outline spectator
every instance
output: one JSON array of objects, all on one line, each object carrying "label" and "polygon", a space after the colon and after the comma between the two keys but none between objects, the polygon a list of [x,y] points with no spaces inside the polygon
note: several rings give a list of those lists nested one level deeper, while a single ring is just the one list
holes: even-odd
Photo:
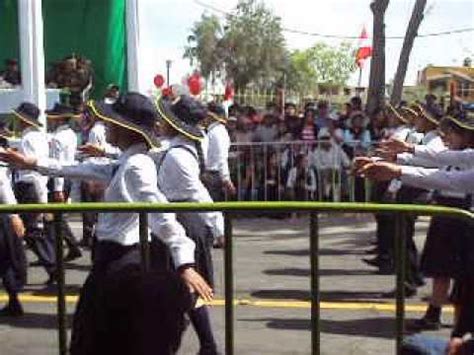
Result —
[{"label": "spectator", "polygon": [[305,154],[298,154],[295,161],[295,166],[290,170],[286,186],[288,190],[288,194],[291,200],[304,201],[313,200],[314,194],[316,190],[317,185],[316,178],[314,171],[309,167],[308,158]]},{"label": "spectator", "polygon": [[364,127],[365,115],[361,112],[353,112],[351,119],[351,128],[344,130],[344,147],[347,154],[351,158],[362,153],[367,150],[371,143],[370,132]]},{"label": "spectator", "polygon": [[314,110],[310,109],[305,110],[304,120],[304,124],[301,131],[299,138],[300,140],[305,141],[315,141],[317,136],[317,131],[318,129],[315,123],[315,114]]},{"label": "spectator", "polygon": [[3,80],[12,85],[15,86],[21,85],[21,73],[19,70],[18,61],[15,59],[8,59],[6,60],[5,61],[6,68],[4,71],[0,72],[0,77],[4,79]]},{"label": "spectator", "polygon": [[321,129],[318,135],[318,141],[319,143],[311,153],[310,156],[310,166],[317,171],[320,197],[324,200],[332,200],[330,199],[340,200],[340,196],[338,194],[337,184],[342,186],[342,180],[345,175],[343,169],[349,169],[351,165],[349,158],[339,145],[334,143],[331,137],[329,130],[325,129]]},{"label": "spectator", "polygon": [[371,141],[378,141],[386,138],[387,132],[386,128],[387,126],[386,118],[385,114],[383,110],[378,107],[374,112],[367,128],[370,134]]},{"label": "spectator", "polygon": [[254,123],[248,118],[241,116],[237,122],[236,127],[235,137],[237,143],[248,143],[252,142],[253,133],[254,127]]},{"label": "spectator", "polygon": [[352,107],[352,112],[357,111],[363,111],[363,107],[361,98],[359,96],[355,96],[350,99],[350,103]]},{"label": "spectator", "polygon": [[264,169],[264,174],[261,185],[259,193],[259,200],[272,201],[280,201],[282,194],[282,172],[279,165],[278,156],[275,151],[271,151],[266,158],[266,163]]},{"label": "spectator", "polygon": [[254,132],[253,137],[253,142],[274,142],[278,135],[278,131],[276,125],[276,117],[272,114],[266,113],[263,118],[263,122],[257,126]]},{"label": "spectator", "polygon": [[301,119],[297,114],[296,109],[296,105],[292,103],[287,103],[285,106],[285,115],[284,120],[287,130],[287,132],[291,133],[292,137],[293,140],[297,140],[299,138],[301,130],[302,125],[302,121]]},{"label": "spectator", "polygon": [[330,111],[329,104],[326,100],[322,100],[318,102],[317,109],[317,116],[315,119],[315,123],[318,130],[322,128],[327,128],[332,127],[333,123],[332,120],[330,116]]}]

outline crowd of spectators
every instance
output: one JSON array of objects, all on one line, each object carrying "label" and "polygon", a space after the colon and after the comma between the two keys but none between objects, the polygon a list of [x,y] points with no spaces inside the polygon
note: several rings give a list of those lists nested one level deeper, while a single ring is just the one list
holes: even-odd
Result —
[{"label": "crowd of spectators", "polygon": [[237,187],[239,200],[282,200],[286,199],[311,200],[333,200],[350,199],[365,200],[364,182],[350,179],[347,172],[354,157],[367,154],[374,143],[389,136],[396,122],[386,112],[378,111],[370,117],[365,114],[361,99],[354,97],[340,108],[324,100],[309,102],[301,108],[291,102],[285,105],[284,112],[280,112],[276,106],[270,104],[261,112],[250,106],[243,107],[236,105],[229,107],[228,129],[233,145],[230,157],[230,164]]}]

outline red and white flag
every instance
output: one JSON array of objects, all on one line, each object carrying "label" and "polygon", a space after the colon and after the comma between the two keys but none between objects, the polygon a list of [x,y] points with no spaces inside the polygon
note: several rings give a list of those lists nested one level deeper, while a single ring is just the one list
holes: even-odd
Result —
[{"label": "red and white flag", "polygon": [[362,68],[365,60],[370,57],[372,56],[372,47],[369,40],[365,26],[364,26],[362,30],[361,34],[359,38],[359,45],[358,49],[356,53],[356,63],[359,68]]}]

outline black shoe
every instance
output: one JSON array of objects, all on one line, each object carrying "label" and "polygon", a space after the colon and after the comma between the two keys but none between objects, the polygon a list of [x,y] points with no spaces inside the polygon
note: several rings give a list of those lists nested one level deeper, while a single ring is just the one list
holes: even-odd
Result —
[{"label": "black shoe", "polygon": [[430,319],[426,317],[422,317],[424,318],[417,319],[411,322],[406,324],[406,329],[412,331],[433,330],[439,330],[441,327],[441,323],[439,319]]},{"label": "black shoe", "polygon": [[0,309],[0,317],[18,317],[23,315],[24,313],[23,309],[20,303],[8,303],[4,308]]},{"label": "black shoe", "polygon": [[50,287],[54,286],[57,282],[57,276],[56,272],[53,272],[49,273],[48,279],[44,284],[45,286]]},{"label": "black shoe", "polygon": [[67,262],[80,258],[82,255],[81,251],[78,249],[73,249],[68,252],[68,254],[64,257],[64,261]]},{"label": "black shoe", "polygon": [[[415,287],[411,286],[405,286],[405,298],[410,298],[416,295],[417,293],[417,291]],[[392,290],[392,291],[384,293],[381,294],[381,298],[396,298],[396,289]]]}]

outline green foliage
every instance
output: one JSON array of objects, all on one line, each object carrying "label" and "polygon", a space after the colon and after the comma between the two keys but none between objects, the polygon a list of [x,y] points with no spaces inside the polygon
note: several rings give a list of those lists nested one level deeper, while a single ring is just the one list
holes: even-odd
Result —
[{"label": "green foliage", "polygon": [[316,91],[319,84],[345,85],[351,74],[356,70],[354,50],[349,43],[343,43],[336,47],[331,46],[324,43],[317,43],[312,47],[305,50],[296,50],[291,53],[288,71],[288,87],[297,91],[305,93]]},{"label": "green foliage", "polygon": [[200,21],[196,22],[188,39],[190,46],[185,49],[184,57],[189,58],[192,64],[196,61],[202,74],[205,78],[214,77],[225,71],[227,78],[233,80],[236,88],[241,89],[250,84],[260,87],[267,87],[277,81],[282,77],[285,66],[286,52],[284,38],[282,34],[280,19],[273,14],[263,3],[256,0],[240,0],[233,14],[228,16],[223,24],[214,16],[203,15]]},{"label": "green foliage", "polygon": [[188,58],[193,66],[195,61],[198,63],[200,72],[206,80],[212,75],[213,80],[222,68],[221,49],[221,44],[223,33],[221,25],[219,20],[216,16],[212,15],[203,14],[200,21],[196,22],[191,30],[192,34],[188,38],[189,46],[185,47],[184,58]]}]

